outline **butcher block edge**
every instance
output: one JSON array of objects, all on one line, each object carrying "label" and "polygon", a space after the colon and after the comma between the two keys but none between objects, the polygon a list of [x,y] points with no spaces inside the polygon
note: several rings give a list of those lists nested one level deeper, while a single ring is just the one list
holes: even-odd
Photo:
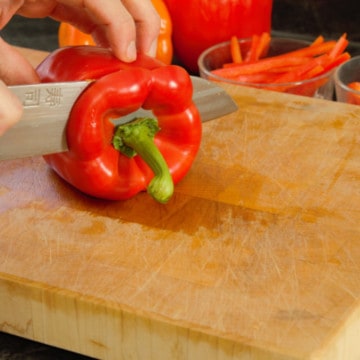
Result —
[{"label": "butcher block edge", "polygon": [[[152,314],[142,314],[133,309],[125,309],[114,304],[110,304],[95,298],[90,298],[83,295],[37,283],[32,283],[28,280],[0,274],[1,317],[0,330],[7,333],[100,359],[147,359],[152,360],[185,359],[190,360],[211,359],[258,359],[279,360],[302,359],[304,354],[294,357],[294,354],[281,354],[275,348],[260,349],[246,343],[211,335],[204,329],[191,328],[187,326],[182,327],[168,319],[157,318]],[[325,347],[312,354],[308,359],[355,359],[360,356],[359,335],[360,307],[356,307],[347,320]]]}]

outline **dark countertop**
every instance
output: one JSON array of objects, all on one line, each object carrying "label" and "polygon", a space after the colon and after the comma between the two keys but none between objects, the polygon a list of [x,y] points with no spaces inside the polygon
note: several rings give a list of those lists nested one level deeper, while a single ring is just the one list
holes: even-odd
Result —
[{"label": "dark countertop", "polygon": [[91,358],[67,351],[56,348],[32,341],[26,340],[15,336],[0,332],[0,360],[62,360],[91,360]]},{"label": "dark countertop", "polygon": [[321,34],[327,39],[336,39],[346,32],[350,43],[347,49],[352,56],[360,55],[360,42],[359,11],[359,2],[351,0],[274,0],[272,22],[272,26],[275,34],[302,38],[312,40],[317,36]]},{"label": "dark countertop", "polygon": [[[348,0],[274,0],[273,15],[273,29],[274,35],[295,37],[312,40],[320,33],[327,38],[336,38],[346,31],[350,42],[348,49],[351,55],[360,55],[360,30],[358,17],[359,9],[358,1]],[[0,34],[5,40],[14,45],[33,48],[41,50],[51,51],[57,48],[57,37],[58,23],[49,19],[26,19],[15,16]],[[32,360],[41,359],[45,360],[50,359],[85,360],[90,358],[27,340],[0,332],[0,360],[17,360],[21,359]]]}]

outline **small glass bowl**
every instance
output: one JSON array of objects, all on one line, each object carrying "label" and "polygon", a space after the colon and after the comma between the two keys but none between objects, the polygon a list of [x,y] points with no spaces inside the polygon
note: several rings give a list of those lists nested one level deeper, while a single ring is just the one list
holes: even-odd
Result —
[{"label": "small glass bowl", "polygon": [[[333,70],[319,76],[309,79],[301,81],[285,83],[254,83],[235,81],[214,74],[210,71],[223,67],[223,64],[232,62],[230,50],[230,40],[213,46],[204,51],[199,57],[198,62],[200,76],[212,81],[224,82],[233,84],[289,93],[293,94],[319,98],[333,100],[334,94]],[[310,42],[296,39],[284,38],[272,38],[269,46],[268,56],[273,56],[283,54],[301,48],[308,46]],[[239,39],[239,43],[242,50],[246,50],[250,47],[251,39]]]},{"label": "small glass bowl", "polygon": [[355,56],[347,61],[340,65],[335,72],[334,79],[335,83],[335,87],[336,97],[337,101],[353,104],[360,105],[360,91],[351,88],[347,85],[353,82],[360,82],[360,56]]}]

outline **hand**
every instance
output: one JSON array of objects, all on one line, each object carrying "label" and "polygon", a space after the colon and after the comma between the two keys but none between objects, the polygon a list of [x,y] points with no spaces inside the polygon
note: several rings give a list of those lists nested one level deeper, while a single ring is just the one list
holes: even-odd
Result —
[{"label": "hand", "polygon": [[18,98],[14,94],[9,91],[4,83],[0,79],[0,100],[1,98],[0,107],[0,135],[2,135],[8,128],[14,124],[20,119],[22,112],[22,106]]},{"label": "hand", "polygon": [[[157,39],[160,29],[160,18],[150,0],[62,0],[0,0],[0,30],[4,27],[15,13],[26,17],[35,18],[50,17],[56,20],[68,22],[85,32],[90,33],[100,46],[111,48],[115,56],[126,62],[130,62],[136,59],[137,51],[154,57],[156,53]],[[27,61],[16,50],[0,38],[0,79],[8,85],[38,82],[38,78],[35,71]],[[11,124],[20,119],[21,111],[16,111],[17,105],[11,94],[7,93],[2,83],[0,101],[0,134]],[[12,99],[10,107],[6,100]],[[12,108],[13,114],[8,108]]]},{"label": "hand", "polygon": [[[140,52],[155,56],[156,52],[156,42],[160,27],[160,18],[150,0],[106,0],[102,1],[96,0],[44,0],[40,1],[26,0],[8,0],[8,9],[7,14],[2,15],[6,22],[15,13],[28,17],[44,17],[48,16],[56,20],[68,22],[85,32],[91,34],[95,40],[100,46],[109,47],[112,49],[115,55],[124,61],[133,61],[136,57],[136,49]],[[3,26],[0,20],[0,28]]]}]

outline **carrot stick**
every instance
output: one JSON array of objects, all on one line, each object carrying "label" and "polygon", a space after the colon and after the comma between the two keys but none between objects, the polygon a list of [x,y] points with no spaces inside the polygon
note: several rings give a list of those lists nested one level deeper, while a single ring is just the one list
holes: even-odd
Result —
[{"label": "carrot stick", "polygon": [[290,66],[286,66],[269,69],[267,71],[268,74],[276,74],[280,75],[287,72],[291,72],[295,71],[298,67],[300,65],[288,65]]},{"label": "carrot stick", "polygon": [[287,72],[287,73],[277,78],[275,82],[278,83],[284,83],[295,82],[300,81],[304,79],[304,74],[305,74],[314,69],[315,67],[320,66],[313,60],[311,62],[311,60],[306,63],[302,65],[298,66],[296,70],[291,72]]},{"label": "carrot stick", "polygon": [[324,68],[320,65],[315,66],[312,70],[311,70],[307,73],[306,74],[306,78],[311,79],[309,78],[313,78],[322,74],[324,70]]},{"label": "carrot stick", "polygon": [[347,86],[356,91],[360,91],[360,82],[358,81],[354,81],[352,82],[347,84]]},{"label": "carrot stick", "polygon": [[313,92],[326,81],[328,81],[327,77],[315,80],[312,84],[305,83],[300,86],[289,85],[290,83],[304,81],[302,80],[313,78],[326,73],[351,57],[344,51],[348,43],[345,32],[338,40],[325,41],[322,35],[319,36],[308,46],[279,55],[263,58],[268,49],[271,38],[269,33],[264,33],[260,35],[253,35],[251,41],[248,45],[250,47],[246,55],[239,60],[238,50],[241,57],[241,51],[238,40],[235,36],[231,40],[231,46],[233,63],[224,64],[221,68],[213,70],[212,73],[221,77],[240,82],[244,82],[257,87],[261,87],[265,84],[278,84],[271,88],[272,90],[289,92],[303,94],[309,94]]},{"label": "carrot stick", "polygon": [[341,54],[346,48],[349,42],[347,39],[347,35],[345,32],[338,40],[335,45],[334,47],[329,54],[331,58],[335,58]]},{"label": "carrot stick", "polygon": [[324,42],[324,37],[321,35],[319,35],[311,44],[310,46],[314,46],[320,44]]},{"label": "carrot stick", "polygon": [[252,62],[257,60],[257,49],[260,39],[260,37],[256,34],[252,36],[251,45],[251,46],[245,58],[245,62]]},{"label": "carrot stick", "polygon": [[318,44],[318,45],[304,47],[284,54],[278,56],[288,57],[286,56],[289,56],[312,57],[327,53],[333,49],[336,44],[336,41],[332,40]]},{"label": "carrot stick", "polygon": [[[347,98],[347,102],[351,104],[360,105],[360,95],[356,93],[349,93]],[[356,82],[347,83],[348,87],[355,91],[360,92],[360,82],[358,81],[354,81]]]},{"label": "carrot stick", "polygon": [[231,39],[230,43],[230,47],[231,55],[233,63],[241,63],[242,61],[242,57],[240,48],[239,44],[238,39],[236,36],[232,36]]},{"label": "carrot stick", "polygon": [[348,52],[346,52],[339,55],[334,59],[329,60],[324,66],[324,73],[327,72],[336,67],[347,60],[348,60],[352,57],[351,56]]},{"label": "carrot stick", "polygon": [[266,32],[265,32],[261,34],[259,41],[258,46],[256,50],[256,59],[259,59],[265,56],[268,50],[271,39],[270,34]]},{"label": "carrot stick", "polygon": [[217,75],[226,77],[230,76],[231,77],[235,76],[249,74],[253,74],[259,72],[266,71],[270,69],[281,67],[286,67],[286,66],[303,64],[308,61],[308,58],[302,57],[283,57],[281,55],[262,59],[256,62],[250,63],[246,63],[244,62],[235,66],[219,68],[212,71],[212,73]]},{"label": "carrot stick", "polygon": [[266,73],[255,73],[257,74],[241,75],[234,77],[232,80],[240,82],[247,83],[258,84],[271,83],[276,79],[277,75],[273,75]]}]

